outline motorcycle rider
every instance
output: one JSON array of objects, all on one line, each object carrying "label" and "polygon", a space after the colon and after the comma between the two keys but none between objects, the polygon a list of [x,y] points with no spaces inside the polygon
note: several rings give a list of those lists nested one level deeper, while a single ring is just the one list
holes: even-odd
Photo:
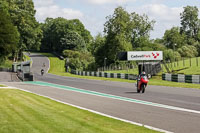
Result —
[{"label": "motorcycle rider", "polygon": [[138,88],[138,84],[141,78],[142,77],[147,76],[144,70],[139,76],[138,74],[137,82],[137,86]]},{"label": "motorcycle rider", "polygon": [[44,69],[41,69],[41,74],[43,77],[44,71]]}]

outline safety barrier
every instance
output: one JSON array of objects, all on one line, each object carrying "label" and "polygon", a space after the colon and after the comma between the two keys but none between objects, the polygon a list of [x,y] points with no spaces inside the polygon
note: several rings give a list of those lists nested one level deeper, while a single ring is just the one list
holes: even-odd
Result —
[{"label": "safety barrier", "polygon": [[137,75],[130,74],[118,73],[112,73],[100,72],[92,71],[94,72],[90,71],[78,71],[72,70],[71,73],[74,74],[84,76],[94,76],[98,77],[113,78],[119,78],[123,79],[136,80],[137,76]]},{"label": "safety barrier", "polygon": [[12,68],[0,68],[0,72],[12,72]]},{"label": "safety barrier", "polygon": [[29,61],[25,62],[17,63],[13,64],[13,71],[15,72],[16,70],[18,78],[23,81],[33,81],[34,80],[34,76],[32,72],[30,72],[30,67],[31,61]]},{"label": "safety barrier", "polygon": [[200,84],[200,75],[190,75],[176,74],[171,74],[165,73],[167,74],[162,74],[162,80],[172,81],[177,82],[192,83],[196,84]]}]

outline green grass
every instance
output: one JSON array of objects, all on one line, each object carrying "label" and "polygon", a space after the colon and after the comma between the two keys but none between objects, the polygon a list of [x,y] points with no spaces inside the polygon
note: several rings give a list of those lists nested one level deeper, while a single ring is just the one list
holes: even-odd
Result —
[{"label": "green grass", "polygon": [[75,77],[78,78],[90,79],[97,80],[103,80],[114,81],[129,82],[136,82],[134,81],[124,79],[120,79],[108,78],[101,77],[89,76],[84,76],[76,75],[69,73],[65,72],[64,64],[65,64],[64,60],[61,60],[53,55],[49,53],[41,53],[44,55],[48,57],[50,61],[50,68],[49,73],[61,76]]},{"label": "green grass", "polygon": [[0,83],[0,87],[7,87],[5,85],[1,85]]},{"label": "green grass", "polygon": [[83,110],[78,109],[46,98],[18,90],[12,89],[0,89],[0,133],[13,133],[11,132],[19,133],[35,132],[46,133],[53,133],[57,132],[62,133],[118,133],[146,133],[151,132],[149,133],[157,132],[143,127],[137,126],[117,120],[106,117],[99,115]]},{"label": "green grass", "polygon": [[12,68],[13,61],[11,60],[6,60],[2,65],[1,63],[0,68]]},{"label": "green grass", "polygon": [[[65,61],[61,60],[53,55],[48,53],[44,53],[42,54],[48,57],[49,57],[50,63],[50,68],[49,73],[57,75],[64,76],[80,78],[88,79],[99,80],[114,81],[121,82],[125,82],[134,83],[137,81],[133,80],[122,79],[114,78],[107,78],[101,77],[89,76],[85,76],[75,75],[70,73],[66,73],[64,67],[64,62]],[[173,82],[167,81],[163,81],[161,78],[161,76],[155,76],[151,79],[150,80],[149,85],[167,86],[174,87],[191,88],[196,88],[200,89],[200,85],[198,84],[182,83]],[[116,72],[117,74],[117,71]]]},{"label": "green grass", "polygon": [[172,82],[163,80],[155,79],[150,79],[149,84],[150,85],[165,86],[173,87],[188,88],[195,88],[200,89],[200,85],[198,84],[185,83],[177,82]]},{"label": "green grass", "polygon": [[[177,62],[169,63],[166,64],[167,66],[170,70],[170,72],[179,74],[192,75],[200,75],[200,57],[196,58],[195,56],[195,58],[191,58],[191,65],[190,63],[190,59],[181,60]],[[162,66],[164,74],[165,73],[167,72],[164,66]],[[198,65],[197,63],[198,61]]]},{"label": "green grass", "polygon": [[122,73],[133,74],[137,75],[138,73],[138,69],[136,67],[135,69],[123,70],[118,70],[106,71],[104,72],[113,73]]},{"label": "green grass", "polygon": [[[50,61],[50,68],[49,73],[56,74],[66,73],[65,72],[65,67],[64,69],[65,64],[65,61],[63,60],[61,60],[53,55],[54,54],[46,53],[41,53],[44,55],[48,57],[49,57]],[[63,74],[62,76],[64,76]]]}]

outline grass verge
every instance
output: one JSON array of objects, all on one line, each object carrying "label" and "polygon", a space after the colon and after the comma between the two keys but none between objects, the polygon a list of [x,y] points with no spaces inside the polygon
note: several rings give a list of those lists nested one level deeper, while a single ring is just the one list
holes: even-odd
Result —
[{"label": "grass verge", "polygon": [[5,85],[1,85],[0,83],[0,87],[7,87]]},{"label": "grass verge", "polygon": [[[87,79],[100,80],[112,81],[125,82],[134,83],[137,81],[131,80],[122,79],[112,78],[97,77],[91,76],[85,76],[75,75],[70,73],[66,73],[64,67],[64,60],[61,60],[53,55],[48,53],[43,53],[43,55],[47,56],[49,58],[50,62],[50,68],[49,73],[62,76],[66,76],[70,77],[81,78]],[[200,85],[198,84],[182,83],[166,81],[163,81],[161,78],[161,76],[157,77],[153,77],[153,79],[150,79],[149,85],[153,85],[166,86],[174,87],[189,88],[196,88],[200,89]]]},{"label": "grass verge", "polygon": [[30,132],[42,132],[40,133],[52,132],[67,133],[65,132],[74,133],[132,133],[134,132],[147,133],[157,132],[143,127],[137,126],[117,120],[106,117],[99,115],[83,110],[78,109],[49,99],[26,92],[18,90],[8,89],[0,89],[0,120],[1,118],[0,125],[0,132],[6,133],[15,132],[23,133]]},{"label": "grass verge", "polygon": [[[178,61],[171,63],[167,63],[166,65],[170,71],[176,74],[194,75],[200,75],[200,57],[193,57],[195,58],[191,58]],[[167,71],[164,66],[162,66],[164,74],[165,73],[167,72]]]},{"label": "grass verge", "polygon": [[8,58],[5,62],[0,65],[0,68],[12,68],[13,61],[12,60],[8,60]]}]

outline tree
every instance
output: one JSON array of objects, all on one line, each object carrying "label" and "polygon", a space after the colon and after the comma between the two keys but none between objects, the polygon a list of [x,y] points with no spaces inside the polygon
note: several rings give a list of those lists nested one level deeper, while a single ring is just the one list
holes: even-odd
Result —
[{"label": "tree", "polygon": [[134,12],[129,14],[124,8],[120,7],[119,7],[115,9],[114,14],[107,17],[107,21],[104,25],[104,33],[106,34],[105,49],[106,50],[105,55],[101,58],[107,58],[108,65],[117,61],[117,55],[119,52],[132,50],[136,50],[136,48],[146,47],[145,50],[150,48],[147,45],[149,41],[149,33],[153,28],[154,21],[149,21],[147,16],[145,15],[141,16]]},{"label": "tree", "polygon": [[195,6],[186,6],[185,8],[184,6],[184,11],[180,14],[181,18],[181,33],[185,33],[187,36],[192,38],[197,39],[198,35],[198,33],[200,30],[200,20],[198,18],[198,8]]},{"label": "tree", "polygon": [[99,48],[100,47],[103,45],[105,45],[105,37],[99,33],[98,35],[94,37],[94,38],[88,47],[88,51],[92,53],[92,55],[95,55],[96,52]]},{"label": "tree", "polygon": [[63,55],[69,59],[69,61],[67,65],[69,65],[70,68],[76,70],[89,70],[87,69],[91,70],[91,65],[94,64],[94,59],[91,55],[90,53],[86,52],[82,52],[70,50],[64,50],[63,53]]},{"label": "tree", "polygon": [[181,47],[187,44],[185,37],[186,38],[184,34],[180,34],[180,30],[179,27],[172,27],[170,30],[166,30],[163,37],[164,43],[164,45],[168,48],[174,49],[174,47],[178,48],[182,48]]},{"label": "tree", "polygon": [[10,17],[8,13],[5,9],[0,9],[0,39],[0,64],[3,63],[3,62],[9,54],[13,52],[17,47],[17,45],[19,41],[19,34],[16,27],[13,25]]},{"label": "tree", "polygon": [[145,15],[145,14],[141,16],[134,12],[133,13],[132,12],[130,16],[131,20],[131,23],[129,28],[131,29],[131,37],[132,37],[131,41],[133,48],[144,47],[148,47],[147,44],[147,42],[149,42],[150,31],[153,30],[153,26],[155,22],[154,20],[150,21],[148,17],[148,16]]},{"label": "tree", "polygon": [[187,45],[183,46],[183,47],[178,49],[178,51],[181,55],[183,57],[196,57],[198,54],[198,52],[196,48],[194,47],[196,46]]},{"label": "tree", "polygon": [[74,49],[83,51],[86,50],[87,46],[90,42],[91,37],[90,32],[85,29],[83,24],[77,19],[73,20],[68,20],[64,18],[58,17],[60,18],[51,19],[53,18],[47,18],[44,24],[42,24],[42,29],[44,34],[44,38],[42,40],[42,44],[41,49],[44,51],[50,51],[55,52],[62,53],[63,50],[67,49],[71,49],[76,48]]},{"label": "tree", "polygon": [[106,49],[105,50],[104,48],[105,54],[102,58],[104,59],[106,56],[108,64],[115,63],[113,62],[117,61],[117,55],[119,52],[131,50],[132,49],[131,42],[131,36],[129,27],[130,21],[130,17],[129,13],[125,11],[122,7],[119,7],[115,9],[114,14],[107,17],[108,21],[104,24],[104,31],[106,35],[106,39],[105,44]]},{"label": "tree", "polygon": [[81,21],[78,19],[71,19],[73,20],[68,20],[68,26],[69,30],[76,31],[84,40],[86,44],[89,44],[91,42],[92,38],[92,37],[89,31],[86,29],[85,28]]},{"label": "tree", "polygon": [[163,60],[167,61],[171,61],[171,62],[181,58],[181,55],[178,53],[180,52],[174,51],[171,49],[167,49],[163,51]]},{"label": "tree", "polygon": [[76,32],[74,31],[68,31],[64,37],[60,39],[62,46],[60,48],[62,49],[60,50],[66,49],[71,50],[82,51],[86,51],[86,47],[84,39]]},{"label": "tree", "polygon": [[18,31],[20,35],[20,39],[16,51],[15,49],[16,55],[16,59],[18,55],[22,53],[23,50],[39,50],[39,48],[41,44],[42,32],[39,26],[39,23],[36,21],[35,16],[34,4],[33,4],[32,0],[2,0],[0,1],[6,3],[3,8],[7,9],[12,21],[13,25],[16,26]]}]

